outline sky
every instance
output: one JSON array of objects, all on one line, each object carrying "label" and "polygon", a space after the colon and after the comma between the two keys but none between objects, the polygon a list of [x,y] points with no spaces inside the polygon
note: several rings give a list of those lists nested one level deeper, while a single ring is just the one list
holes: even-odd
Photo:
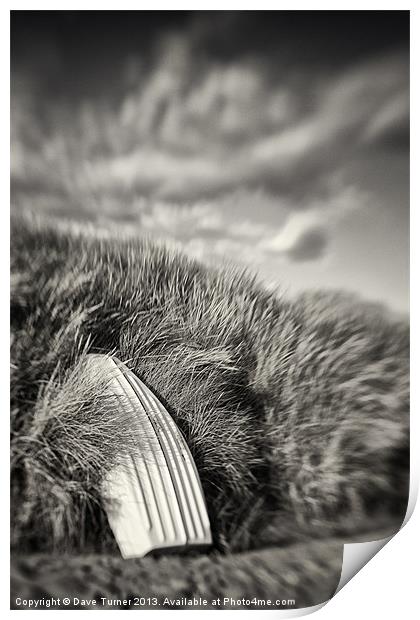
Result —
[{"label": "sky", "polygon": [[344,289],[403,313],[408,312],[409,258],[409,12],[405,11],[301,11],[217,12],[13,11],[11,22],[11,186],[13,210],[27,210],[115,227],[164,241],[209,264],[231,263],[254,270],[267,287],[291,294],[313,288]]}]

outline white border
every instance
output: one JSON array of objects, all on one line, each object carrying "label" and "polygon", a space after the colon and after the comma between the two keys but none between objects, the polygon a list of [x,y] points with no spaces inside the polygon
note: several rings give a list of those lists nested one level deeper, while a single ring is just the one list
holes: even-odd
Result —
[{"label": "white border", "polygon": [[[403,618],[413,617],[417,606],[418,590],[417,576],[418,572],[417,559],[420,517],[418,508],[403,530],[336,596],[316,614],[320,620],[354,618],[356,613],[362,617]],[[2,439],[4,446],[1,452],[4,489],[3,489],[1,574],[1,607],[9,615],[8,575],[9,565],[7,537],[9,530],[8,506],[4,509],[9,497],[8,479],[4,472],[8,471],[8,420],[6,413],[9,407],[9,370],[8,366],[9,326],[8,294],[9,284],[9,213],[7,207],[10,203],[9,186],[10,157],[8,152],[9,130],[9,10],[57,10],[57,2],[37,2],[11,2],[2,8],[0,14],[0,37],[1,45],[0,64],[2,73],[1,120],[3,141],[2,153],[7,155],[2,160],[2,208],[0,212],[0,257],[2,302],[0,306],[1,386],[0,392],[3,428]],[[337,8],[337,2],[289,2],[279,3],[262,1],[258,2],[186,2],[180,3],[156,1],[152,3],[142,3],[141,10],[267,10],[272,9],[291,10],[411,10],[412,30],[411,58],[412,68],[411,96],[412,107],[411,204],[419,205],[418,138],[417,115],[420,108],[418,92],[418,39],[419,35],[417,10],[413,10],[415,3],[345,1]],[[420,313],[418,287],[415,280],[419,273],[419,253],[416,247],[420,230],[418,209],[411,210],[411,303],[412,329],[412,377],[419,377],[418,349],[419,337],[417,319]],[[420,452],[417,412],[418,408],[418,391],[414,380],[412,390],[412,486],[419,487],[418,456]],[[60,9],[126,10],[139,9],[138,2],[122,0],[118,3],[102,1],[91,2],[60,2]],[[256,617],[256,612],[241,611],[241,616]],[[187,616],[192,618],[206,612],[191,611]],[[154,611],[154,619],[165,611]],[[282,612],[257,612],[274,615]],[[235,613],[224,610],[224,614]],[[150,612],[143,612],[147,618]],[[178,612],[170,610],[171,615]]]},{"label": "white border", "polygon": [[189,0],[177,3],[173,0],[157,0],[153,2],[144,2],[140,3],[133,0],[122,0],[118,2],[107,0],[92,0],[85,2],[79,0],[60,2],[59,6],[52,0],[45,0],[41,2],[36,2],[29,0],[21,0],[19,1],[9,2],[7,7],[2,8],[2,12],[6,13],[5,9],[10,10],[136,10],[189,10],[193,11],[202,10],[300,10],[338,10],[342,11],[353,10],[409,10],[414,8],[414,2],[398,2],[387,0],[381,2],[377,0],[346,2],[341,2],[339,6],[332,0],[316,3],[310,0],[304,1],[275,2],[274,0],[263,0],[259,2],[246,0],[232,0],[225,2],[218,0],[211,2]]}]

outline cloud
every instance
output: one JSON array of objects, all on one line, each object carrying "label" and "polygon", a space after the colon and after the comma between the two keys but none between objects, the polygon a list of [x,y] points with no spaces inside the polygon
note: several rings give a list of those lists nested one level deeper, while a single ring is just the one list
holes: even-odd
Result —
[{"label": "cloud", "polygon": [[85,196],[105,194],[146,196],[155,199],[182,203],[222,195],[244,186],[249,190],[263,188],[274,195],[300,196],[309,192],[325,190],[326,176],[343,164],[351,149],[359,148],[384,133],[407,125],[407,70],[405,57],[395,55],[365,62],[336,77],[326,78],[311,90],[298,92],[290,83],[272,79],[256,60],[224,64],[207,61],[198,71],[187,40],[173,37],[161,49],[161,53],[152,69],[116,106],[93,100],[69,107],[62,101],[48,101],[43,131],[27,93],[14,92],[12,120],[12,183],[33,194],[37,186],[59,190],[65,194]]},{"label": "cloud", "polygon": [[295,262],[300,262],[317,259],[323,256],[328,243],[328,236],[326,231],[321,228],[313,228],[304,232],[289,249],[286,254]]},{"label": "cloud", "polygon": [[40,99],[23,79],[15,79],[12,102],[12,200],[16,206],[33,205],[48,212],[98,221],[123,221],[152,236],[180,244],[193,255],[211,259],[229,255],[246,262],[262,262],[269,256],[283,262],[317,261],[327,253],[337,223],[346,212],[367,206],[366,193],[346,177],[351,161],[371,148],[382,149],[385,136],[391,149],[393,132],[403,132],[408,123],[408,81],[406,57],[398,53],[365,60],[338,74],[324,73],[306,81],[293,81],[289,75],[276,74],[255,56],[225,61],[196,57],[188,37],[171,36],[162,42],[150,67],[131,68],[129,88],[112,102],[98,98],[67,102],[62,99]]},{"label": "cloud", "polygon": [[277,253],[281,254],[285,253],[293,256],[292,250],[308,232],[319,226],[321,218],[319,213],[315,210],[309,210],[302,213],[292,213],[287,220],[285,224],[277,233],[261,241],[261,248],[269,252]]},{"label": "cloud", "polygon": [[168,236],[180,240],[186,240],[196,237],[204,236],[210,238],[222,234],[224,223],[221,213],[217,209],[213,209],[210,205],[201,203],[190,206],[181,206],[168,203],[158,202],[154,202],[144,209],[141,214],[141,226],[143,231],[153,235]]},{"label": "cloud", "polygon": [[404,134],[408,134],[409,126],[409,93],[405,91],[394,94],[396,95],[383,103],[375,115],[371,118],[366,126],[363,136],[363,139],[370,143],[382,140],[388,136],[398,133]]},{"label": "cloud", "polygon": [[[409,100],[408,19],[401,12],[321,15],[277,13],[227,12],[215,15],[197,12],[163,16],[152,13],[133,21],[131,16],[91,15],[78,13],[14,17],[26,25],[12,51],[11,176],[12,208],[25,208],[93,223],[96,229],[118,226],[173,244],[194,257],[210,263],[231,262],[256,269],[264,279],[298,290],[311,286],[357,288],[362,293],[405,305],[408,213]],[[103,44],[112,36],[113,46]]]},{"label": "cloud", "polygon": [[244,190],[225,195],[220,199],[201,200],[193,204],[180,204],[154,200],[144,201],[139,207],[141,213],[139,228],[144,234],[173,243],[195,258],[212,262],[222,262],[230,259],[254,268],[270,261],[297,263],[321,260],[327,253],[337,227],[344,218],[369,206],[370,196],[353,186],[340,186],[340,179],[330,179],[334,195],[328,200],[313,199],[301,209],[288,200],[275,199],[263,192],[248,192]]}]

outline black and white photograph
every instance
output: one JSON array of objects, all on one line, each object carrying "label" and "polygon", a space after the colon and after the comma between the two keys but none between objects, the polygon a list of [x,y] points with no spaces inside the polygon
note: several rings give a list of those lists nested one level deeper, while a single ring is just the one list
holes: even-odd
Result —
[{"label": "black and white photograph", "polygon": [[344,545],[388,539],[398,533],[406,517],[410,488],[409,284],[410,276],[410,10],[66,10],[10,10],[10,413],[10,476],[11,610],[301,610],[306,614],[329,601],[342,585]]}]

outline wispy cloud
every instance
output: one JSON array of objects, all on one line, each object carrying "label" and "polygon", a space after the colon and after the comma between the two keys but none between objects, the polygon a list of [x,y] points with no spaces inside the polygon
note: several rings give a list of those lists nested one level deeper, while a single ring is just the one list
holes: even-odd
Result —
[{"label": "wispy cloud", "polygon": [[[296,92],[291,84],[273,80],[258,63],[246,61],[224,64],[208,62],[198,71],[186,39],[172,38],[162,48],[161,54],[148,74],[116,106],[88,100],[76,108],[50,102],[44,130],[32,130],[37,121],[30,101],[17,93],[14,99],[12,122],[12,181],[19,187],[27,186],[32,193],[37,186],[68,194],[92,195],[143,196],[170,201],[186,202],[219,195],[243,187],[250,189],[264,188],[274,195],[301,193],[302,185],[323,190],[326,175],[343,162],[351,148],[360,148],[361,139],[372,141],[384,132],[408,122],[406,60],[398,55],[364,63],[340,75],[315,85],[310,91]],[[51,166],[55,173],[51,179]]]},{"label": "wispy cloud", "polygon": [[280,261],[303,262],[320,260],[327,255],[329,243],[341,221],[350,214],[367,208],[370,198],[369,194],[351,186],[341,188],[331,183],[334,189],[329,199],[314,199],[305,203],[305,209],[287,199],[275,198],[263,192],[252,192],[244,191],[227,194],[220,198],[181,205],[177,203],[153,200],[144,201],[139,207],[140,215],[139,228],[144,234],[176,243],[192,256],[200,259],[216,261],[232,259],[254,267],[274,258]]},{"label": "wispy cloud", "polygon": [[349,172],[352,163],[373,149],[393,148],[392,136],[403,134],[408,128],[408,70],[406,57],[400,52],[362,60],[340,73],[325,73],[295,80],[291,72],[282,74],[265,65],[257,56],[224,60],[196,57],[188,37],[172,36],[162,41],[153,63],[148,68],[132,59],[126,65],[129,87],[111,102],[98,96],[76,101],[42,99],[23,76],[15,76],[12,103],[12,198],[17,207],[32,207],[50,213],[107,222],[124,221],[142,233],[178,244],[192,256],[213,261],[228,259],[256,266],[275,259],[279,265],[317,263],[330,255],[339,225],[349,213],[368,208],[376,199]]}]

